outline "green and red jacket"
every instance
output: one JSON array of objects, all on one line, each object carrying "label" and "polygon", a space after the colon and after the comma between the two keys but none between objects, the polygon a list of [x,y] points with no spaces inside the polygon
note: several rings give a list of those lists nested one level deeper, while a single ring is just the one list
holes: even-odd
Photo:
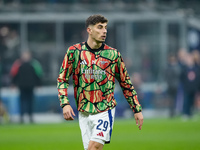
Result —
[{"label": "green and red jacket", "polygon": [[141,106],[138,101],[137,94],[132,84],[124,63],[120,53],[115,49],[104,44],[98,49],[91,49],[86,42],[83,42],[69,47],[66,53],[60,69],[59,76],[57,79],[58,97],[59,97],[61,108],[67,104],[71,104],[69,102],[67,89],[68,89],[69,84],[68,82],[71,75],[73,75],[74,96],[76,101],[76,104],[78,111],[92,113],[97,113],[105,111],[114,108],[117,104],[117,103],[114,97],[115,78],[118,80],[121,87],[124,95],[133,111],[136,113],[141,111]]}]

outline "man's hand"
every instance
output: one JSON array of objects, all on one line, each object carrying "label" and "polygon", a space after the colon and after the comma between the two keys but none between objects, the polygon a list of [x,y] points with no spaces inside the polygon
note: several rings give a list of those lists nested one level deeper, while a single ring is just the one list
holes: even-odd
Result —
[{"label": "man's hand", "polygon": [[73,116],[75,116],[75,114],[71,106],[69,105],[67,105],[63,107],[63,113],[64,119],[69,120],[74,120]]},{"label": "man's hand", "polygon": [[138,112],[140,113],[135,113],[134,115],[136,122],[137,127],[138,125],[139,130],[143,129],[142,128],[143,122],[143,117],[142,112]]}]

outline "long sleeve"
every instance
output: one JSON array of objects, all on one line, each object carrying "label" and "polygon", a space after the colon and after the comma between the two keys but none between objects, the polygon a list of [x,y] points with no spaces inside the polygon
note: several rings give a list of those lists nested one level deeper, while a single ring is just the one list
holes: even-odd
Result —
[{"label": "long sleeve", "polygon": [[10,74],[12,78],[12,83],[16,84],[16,77],[18,73],[19,69],[21,65],[21,62],[18,58],[13,64],[10,71]]},{"label": "long sleeve", "polygon": [[58,97],[60,101],[60,106],[62,107],[64,105],[69,104],[68,94],[67,90],[69,86],[69,79],[72,73],[73,69],[73,50],[69,50],[71,49],[69,48],[66,53],[60,69],[58,78],[57,79],[58,96]]},{"label": "long sleeve", "polygon": [[138,99],[137,94],[132,84],[129,76],[127,71],[123,60],[120,53],[118,51],[118,56],[119,56],[116,61],[117,61],[117,64],[115,68],[116,71],[115,74],[116,79],[118,80],[124,95],[131,108],[136,113],[141,112],[142,109],[140,104],[139,103]]}]

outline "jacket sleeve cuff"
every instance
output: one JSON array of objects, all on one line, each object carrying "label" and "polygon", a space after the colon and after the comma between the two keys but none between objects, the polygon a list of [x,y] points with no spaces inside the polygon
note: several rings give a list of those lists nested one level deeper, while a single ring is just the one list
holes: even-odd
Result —
[{"label": "jacket sleeve cuff", "polygon": [[71,105],[68,103],[64,103],[66,104],[62,104],[61,107],[62,108],[67,105]]},{"label": "jacket sleeve cuff", "polygon": [[133,110],[134,113],[138,113],[142,111],[142,109],[141,105],[136,105]]}]

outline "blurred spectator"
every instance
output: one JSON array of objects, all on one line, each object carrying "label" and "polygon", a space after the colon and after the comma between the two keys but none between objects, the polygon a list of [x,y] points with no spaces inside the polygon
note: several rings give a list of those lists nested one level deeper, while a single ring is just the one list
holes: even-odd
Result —
[{"label": "blurred spectator", "polygon": [[192,53],[193,58],[195,62],[195,65],[198,67],[200,67],[200,51],[198,50],[193,50]]},{"label": "blurred spectator", "polygon": [[194,102],[196,93],[200,84],[200,73],[198,68],[195,64],[195,62],[191,54],[188,54],[186,58],[185,63],[186,64],[183,68],[181,74],[181,81],[183,88],[184,96],[183,111],[184,119],[186,119],[191,118],[194,107]]},{"label": "blurred spectator", "polygon": [[[195,65],[200,72],[200,51],[198,50],[193,50],[192,53],[193,58],[195,63]],[[200,84],[198,89],[199,95],[200,93]]]},{"label": "blurred spectator", "polygon": [[33,110],[34,92],[34,88],[39,85],[41,84],[42,69],[38,61],[34,59],[31,57],[31,53],[28,51],[24,51],[21,56],[21,58],[15,61],[12,67],[10,72],[12,77],[13,77],[13,84],[17,86],[19,88],[20,92],[20,108],[21,110],[20,115],[21,123],[23,123],[24,122],[23,117],[26,112],[28,113],[30,122],[33,122]]},{"label": "blurred spectator", "polygon": [[[181,79],[178,87],[177,96],[177,110],[180,114],[181,112],[182,114],[183,108],[184,95],[182,82]],[[180,48],[178,51],[177,55],[178,61],[180,67],[181,73],[184,67],[185,68],[187,56],[188,54],[187,50],[183,48]]]},{"label": "blurred spectator", "polygon": [[181,72],[180,67],[178,61],[175,55],[170,55],[168,59],[168,63],[165,73],[165,77],[167,84],[167,92],[169,99],[169,109],[170,113],[169,115],[170,117],[174,117],[175,113],[176,105],[176,100],[179,83],[180,73],[180,70]]},{"label": "blurred spectator", "polygon": [[6,38],[6,44],[9,50],[13,51],[17,49],[18,49],[18,47],[20,43],[19,36],[16,30],[10,30],[8,36]]},{"label": "blurred spectator", "polygon": [[16,30],[13,29],[9,29],[7,36],[5,38],[5,44],[7,48],[6,55],[5,54],[8,63],[11,64],[19,57],[19,45],[20,43],[19,36]]},{"label": "blurred spectator", "polygon": [[0,62],[3,63],[4,61],[4,57],[6,50],[6,48],[3,37],[2,37],[0,33]]},{"label": "blurred spectator", "polygon": [[2,81],[3,81],[2,85],[5,86],[9,85],[10,84],[10,80],[9,75],[10,68],[12,64],[19,56],[19,45],[20,43],[19,36],[16,30],[12,29],[11,30],[8,26],[4,26],[0,28],[0,54],[2,66]]},{"label": "blurred spectator", "polygon": [[5,58],[4,57],[6,51],[6,48],[4,40],[2,36],[0,34],[0,59],[1,61]]},{"label": "blurred spectator", "polygon": [[0,125],[1,123],[5,123],[9,122],[9,116],[5,107],[2,101],[1,100],[0,98]]},{"label": "blurred spectator", "polygon": [[179,63],[181,66],[181,67],[185,65],[187,58],[188,53],[186,49],[182,48],[178,51],[178,59]]},{"label": "blurred spectator", "polygon": [[0,28],[0,60],[1,70],[0,74],[1,72],[0,76],[1,76],[0,80],[2,84],[1,84],[2,86],[6,84],[5,81],[4,77],[7,75],[6,72],[6,60],[5,56],[7,49],[5,42],[5,41],[4,37],[7,31],[8,30],[4,30],[7,28]]},{"label": "blurred spectator", "polygon": [[[200,51],[198,50],[193,50],[192,53],[193,59],[194,57],[195,64],[199,71],[200,73]],[[200,83],[198,89],[195,99],[198,109],[200,108],[200,104],[199,106],[200,102]]]},{"label": "blurred spectator", "polygon": [[9,116],[5,107],[1,99],[1,91],[2,83],[1,85],[2,81],[1,82],[2,79],[2,65],[3,67],[2,63],[2,59],[4,55],[4,49],[5,51],[3,44],[2,46],[2,42],[0,38],[0,124],[3,123],[7,123],[9,120]]}]

